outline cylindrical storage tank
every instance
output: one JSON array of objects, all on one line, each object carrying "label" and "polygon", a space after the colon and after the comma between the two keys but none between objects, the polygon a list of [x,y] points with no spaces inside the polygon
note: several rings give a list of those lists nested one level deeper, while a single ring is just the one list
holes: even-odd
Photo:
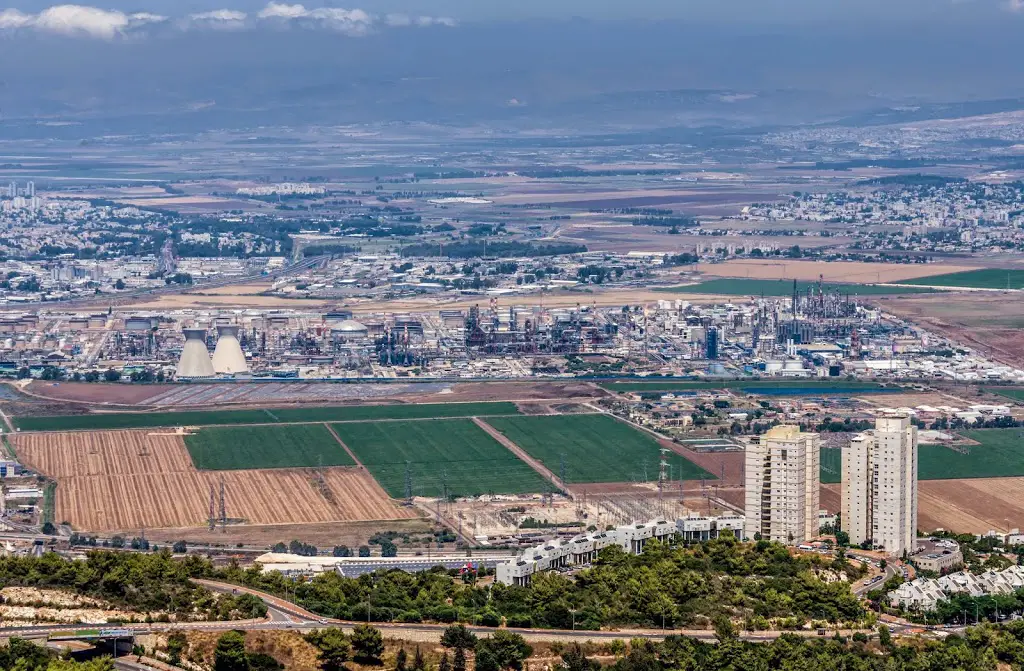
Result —
[{"label": "cylindrical storage tank", "polygon": [[235,374],[248,372],[248,366],[238,338],[240,327],[236,325],[222,325],[217,327],[218,339],[212,359],[213,369],[217,374]]},{"label": "cylindrical storage tank", "polygon": [[206,329],[182,329],[185,337],[185,342],[176,372],[176,377],[182,379],[206,378],[215,376],[215,371],[206,344]]}]

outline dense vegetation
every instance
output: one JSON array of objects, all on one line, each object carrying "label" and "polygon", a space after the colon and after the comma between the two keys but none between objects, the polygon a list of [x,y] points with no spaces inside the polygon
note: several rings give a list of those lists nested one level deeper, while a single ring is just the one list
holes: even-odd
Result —
[{"label": "dense vegetation", "polygon": [[686,547],[672,547],[652,541],[642,556],[631,556],[616,548],[605,549],[593,568],[580,571],[572,578],[556,573],[537,574],[529,588],[496,584],[490,589],[461,581],[441,568],[415,574],[395,571],[351,578],[328,572],[296,585],[280,574],[230,567],[220,572],[220,578],[278,594],[291,593],[302,606],[321,614],[342,619],[412,622],[425,621],[446,622],[467,621],[495,627],[504,620],[509,626],[596,629],[603,626],[705,626],[724,615],[750,628],[795,627],[813,619],[841,622],[863,621],[865,613],[845,582],[827,583],[815,576],[818,570],[844,570],[849,575],[859,575],[856,569],[841,559],[834,562],[819,556],[792,556],[784,546],[767,542],[743,543],[727,538]]},{"label": "dense vegetation", "polygon": [[9,671],[114,671],[112,659],[103,657],[83,662],[78,662],[60,658],[57,652],[22,639],[12,638],[0,647],[0,670]]},{"label": "dense vegetation", "polygon": [[245,619],[265,616],[267,610],[262,601],[249,595],[215,595],[191,582],[189,577],[210,573],[210,565],[202,559],[190,557],[182,561],[174,560],[168,551],[151,554],[95,551],[88,553],[85,561],[70,561],[54,553],[47,553],[40,557],[0,557],[0,585],[71,590],[78,594],[105,600],[115,606],[142,613],[167,613],[179,621]]},{"label": "dense vegetation", "polygon": [[[823,671],[843,670],[850,671],[994,671],[998,668],[1019,669],[1024,662],[1024,624],[1016,622],[1002,628],[988,626],[969,629],[963,637],[952,635],[941,641],[919,641],[911,645],[895,645],[886,630],[881,630],[879,641],[869,642],[865,634],[855,634],[852,641],[832,639],[824,640],[805,639],[792,634],[783,636],[769,643],[742,642],[732,632],[722,631],[718,644],[673,635],[660,643],[634,641],[630,651],[611,666],[612,671],[654,671],[685,670],[722,671],[740,669],[755,671],[770,669],[784,671],[810,670]],[[562,666],[568,671],[592,671],[593,665],[577,663]]]}]

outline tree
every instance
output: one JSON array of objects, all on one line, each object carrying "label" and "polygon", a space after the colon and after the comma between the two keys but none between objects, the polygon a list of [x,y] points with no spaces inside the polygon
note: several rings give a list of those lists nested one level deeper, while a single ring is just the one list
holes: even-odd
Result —
[{"label": "tree", "polygon": [[281,554],[288,552],[288,546],[282,542],[278,542],[271,548],[271,552]]},{"label": "tree", "polygon": [[358,550],[358,557],[370,557],[370,548],[366,545],[361,545]]},{"label": "tree", "polygon": [[117,290],[124,290],[126,286],[123,280],[122,279],[118,279],[115,283],[114,287],[116,291]]},{"label": "tree", "polygon": [[374,627],[364,624],[356,625],[351,636],[351,645],[357,658],[368,661],[379,661],[380,657],[384,651],[383,637],[380,631]]},{"label": "tree", "polygon": [[461,648],[456,648],[454,654],[453,658],[452,671],[466,671],[466,656],[465,651]]},{"label": "tree", "polygon": [[178,554],[182,554],[187,552],[187,543],[183,540],[179,540],[173,544],[172,549],[174,553]]},{"label": "tree", "polygon": [[420,648],[421,647],[417,646],[414,655],[412,667],[412,671],[426,671],[426,664]]},{"label": "tree", "polygon": [[407,654],[404,648],[400,648],[396,654],[395,663],[395,671],[407,671]]},{"label": "tree", "polygon": [[44,522],[41,528],[42,533],[46,535],[54,535],[56,532],[56,527],[52,522],[48,521]]},{"label": "tree", "polygon": [[498,630],[492,636],[478,640],[476,648],[476,671],[499,671],[503,669],[513,669],[517,671],[521,671],[523,661],[532,654],[532,649],[521,635],[505,630]]},{"label": "tree", "polygon": [[245,637],[242,631],[233,630],[225,633],[218,639],[214,653],[214,671],[250,671],[249,659],[245,649]]},{"label": "tree", "polygon": [[601,667],[600,663],[586,657],[579,643],[573,643],[567,650],[562,653],[562,668],[566,671],[599,671]]},{"label": "tree", "polygon": [[311,631],[304,639],[318,649],[320,666],[321,671],[342,671],[351,654],[351,645],[341,629],[325,629]]},{"label": "tree", "polygon": [[381,557],[397,557],[397,547],[392,541],[388,540],[384,540],[381,544]]},{"label": "tree", "polygon": [[440,640],[440,644],[446,648],[475,649],[477,642],[477,636],[470,631],[464,624],[453,624],[445,629]]},{"label": "tree", "polygon": [[110,367],[103,375],[104,379],[108,382],[116,382],[120,380],[122,376],[120,372]]},{"label": "tree", "polygon": [[881,623],[878,628],[879,637],[879,641],[883,648],[889,649],[892,645],[892,638],[888,627]]},{"label": "tree", "polygon": [[167,646],[166,650],[168,655],[168,660],[172,665],[176,666],[180,664],[183,654],[188,646],[187,637],[185,633],[181,631],[174,631],[169,634],[167,641]]},{"label": "tree", "polygon": [[735,639],[737,636],[736,630],[729,618],[724,615],[720,615],[714,619],[714,625],[716,636],[720,642],[724,642]]},{"label": "tree", "polygon": [[332,553],[334,557],[351,557],[351,550],[345,545],[339,545],[334,547]]}]

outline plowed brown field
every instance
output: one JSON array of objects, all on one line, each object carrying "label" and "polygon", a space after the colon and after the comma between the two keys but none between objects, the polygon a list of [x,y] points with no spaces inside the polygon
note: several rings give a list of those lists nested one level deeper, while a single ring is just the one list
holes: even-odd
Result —
[{"label": "plowed brown field", "polygon": [[315,484],[315,472],[307,469],[248,470],[201,473],[194,468],[180,436],[150,434],[145,431],[112,431],[39,434],[22,434],[13,437],[17,453],[26,465],[57,480],[56,513],[58,520],[70,522],[76,529],[92,531],[119,531],[158,527],[197,527],[207,523],[211,488],[219,491],[220,481],[224,482],[226,517],[249,524],[292,524],[403,519],[415,517],[415,512],[396,505],[367,473],[357,468],[330,468],[323,470],[328,497]]}]

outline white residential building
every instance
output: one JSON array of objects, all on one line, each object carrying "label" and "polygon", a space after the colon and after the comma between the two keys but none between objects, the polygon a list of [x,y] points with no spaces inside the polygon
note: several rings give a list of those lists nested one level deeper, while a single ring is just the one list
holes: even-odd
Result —
[{"label": "white residential building", "polygon": [[841,526],[850,536],[851,544],[860,544],[867,541],[893,555],[913,554],[917,548],[917,487],[918,441],[917,427],[907,417],[877,418],[875,429],[856,436],[842,454],[842,505]]},{"label": "white residential building", "polygon": [[798,426],[779,425],[760,436],[749,437],[745,450],[745,537],[753,539],[756,533],[762,539],[793,545],[804,541],[817,535],[819,529],[820,439],[818,434],[801,432]]}]

